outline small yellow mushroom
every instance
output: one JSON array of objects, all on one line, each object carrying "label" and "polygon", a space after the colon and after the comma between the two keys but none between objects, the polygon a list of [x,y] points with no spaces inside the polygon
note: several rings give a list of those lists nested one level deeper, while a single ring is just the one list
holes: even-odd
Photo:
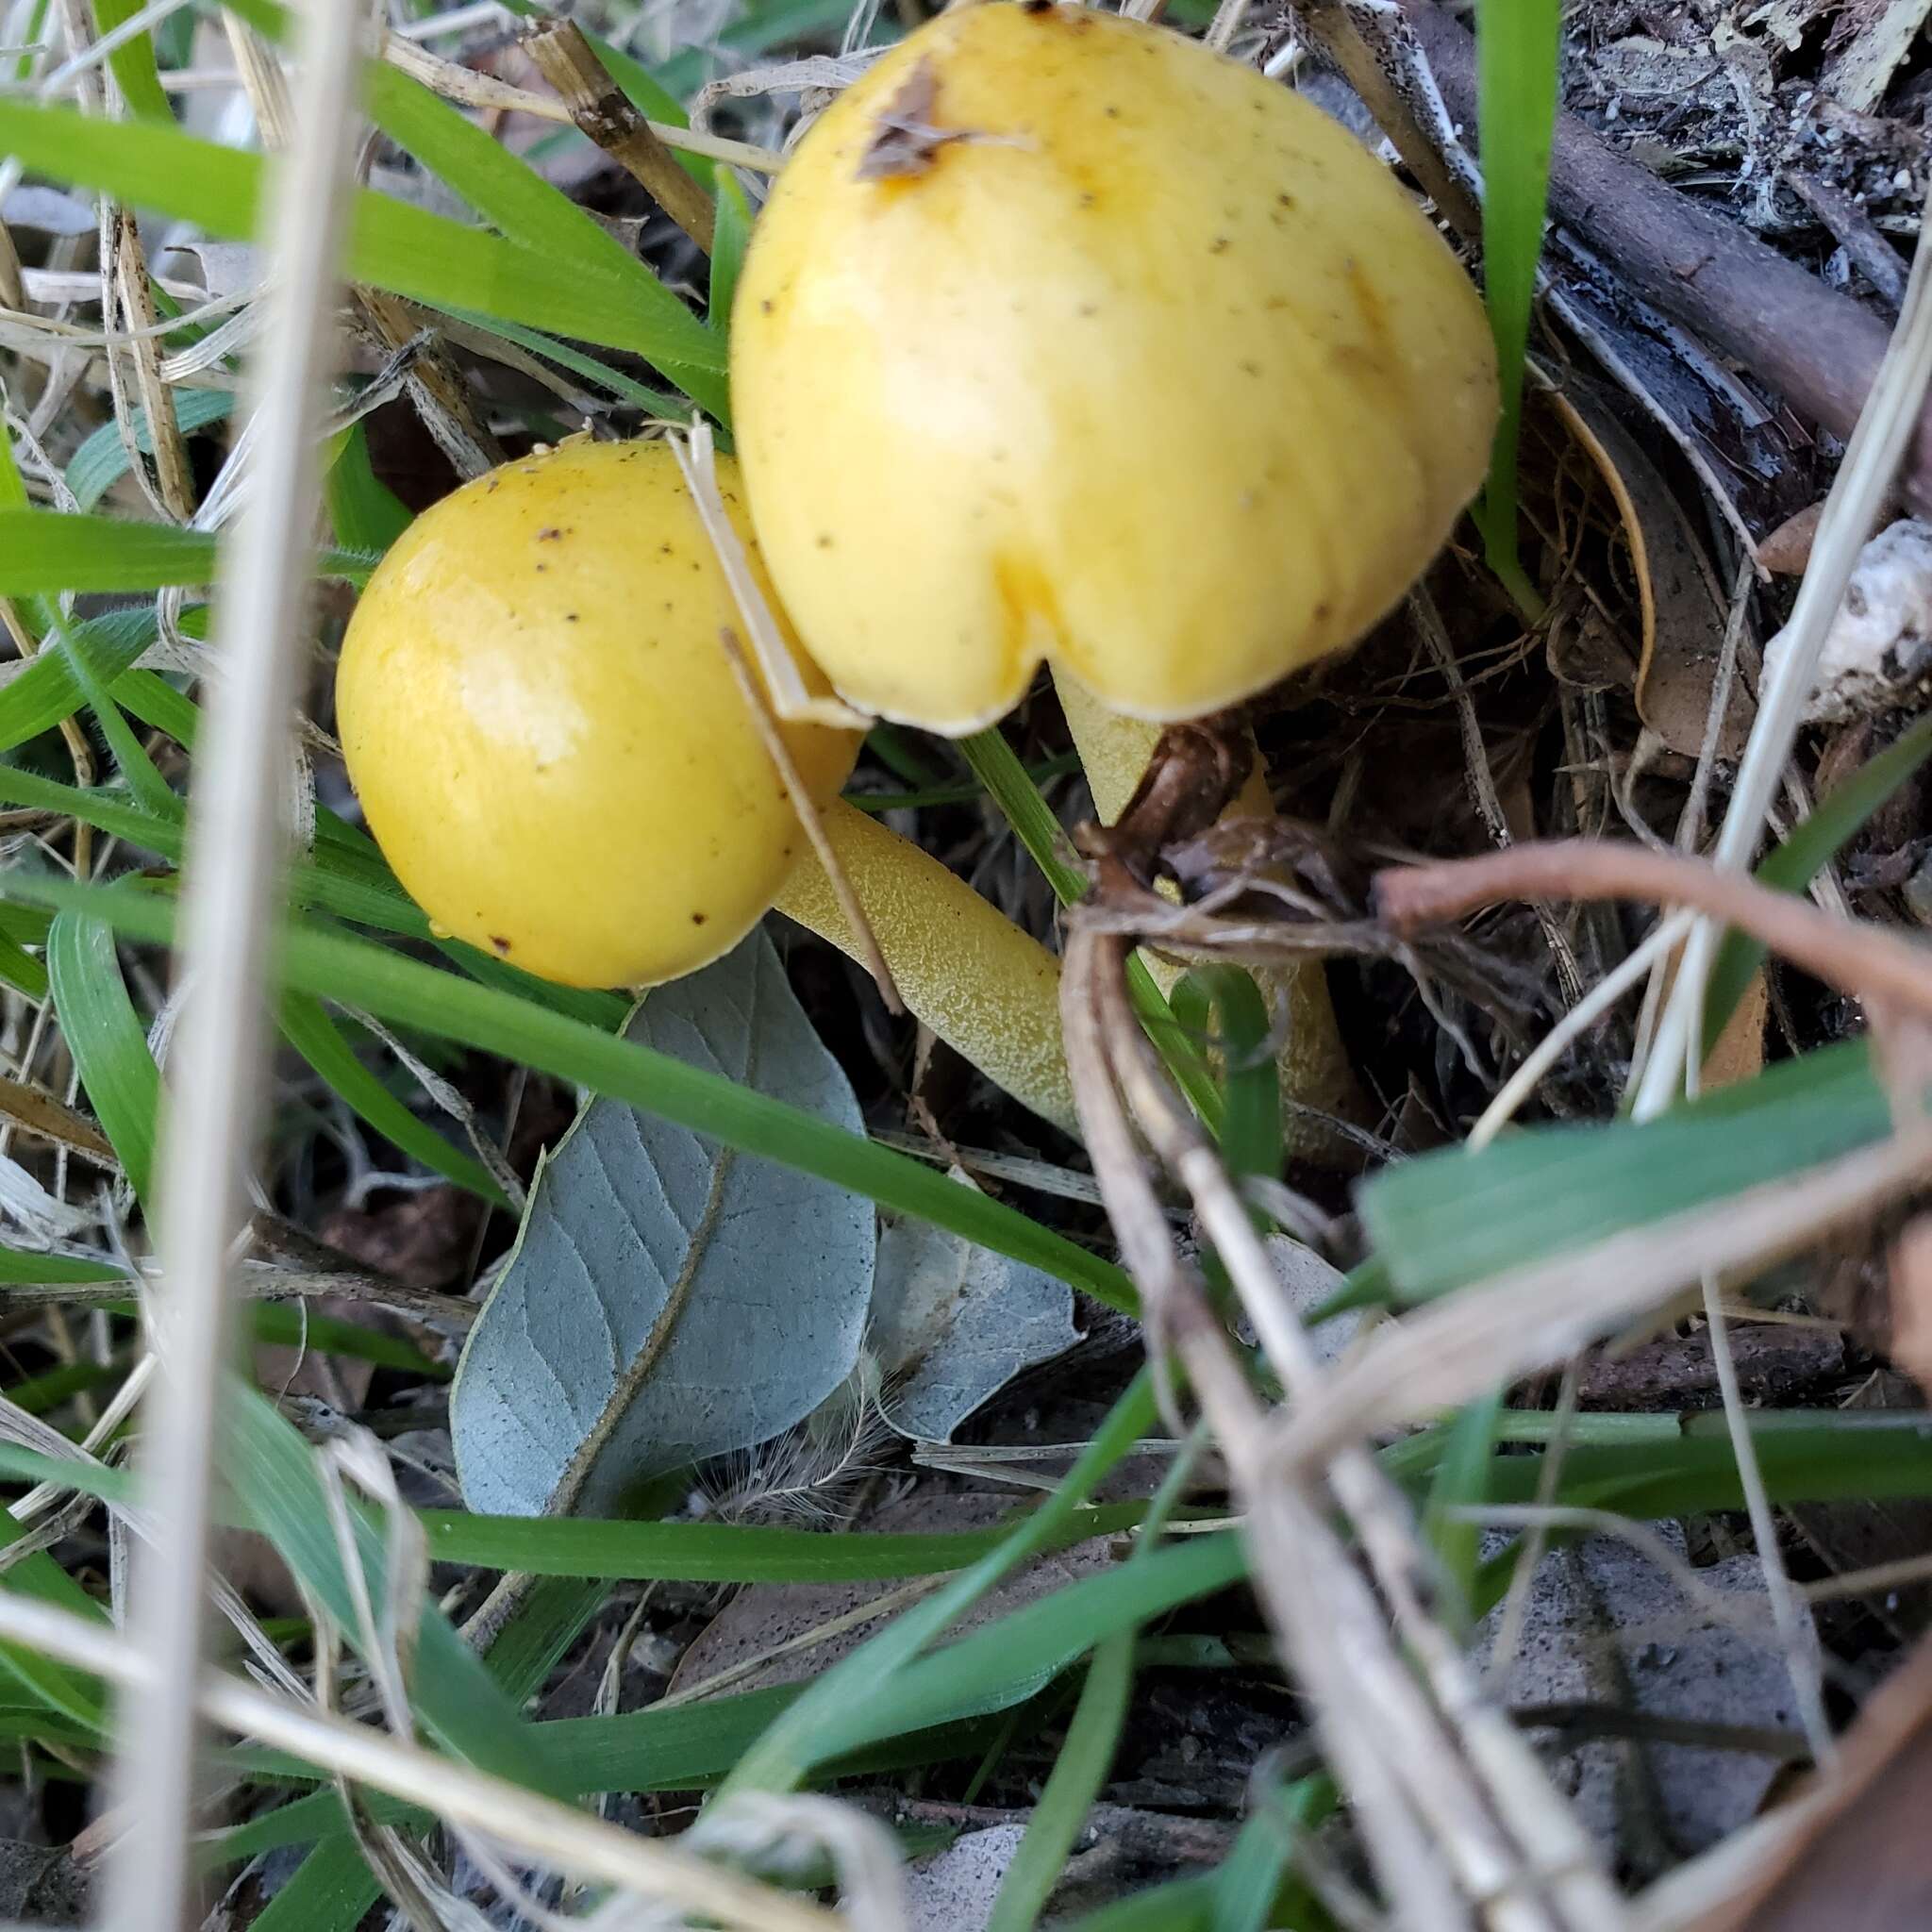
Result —
[{"label": "small yellow mushroom", "polygon": [[1485,472],[1497,405],[1493,350],[1480,303],[1452,254],[1386,169],[1346,131],[1292,93],[1172,32],[1075,6],[993,4],[946,13],[907,38],[829,108],[798,146],[757,227],[735,301],[733,389],[740,452],[764,558],[806,645],[843,696],[870,711],[954,735],[985,726],[1019,700],[1043,657],[1062,664],[1114,709],[1159,722],[1193,717],[1243,698],[1363,635],[1428,564]]},{"label": "small yellow mushroom", "polygon": [[[732,674],[719,633],[741,619],[669,446],[575,441],[477,478],[418,519],[377,569],[348,627],[336,691],[344,757],[371,828],[399,878],[439,927],[544,977],[574,985],[642,987],[691,972],[731,948],[774,904],[849,953],[858,948]],[[1058,961],[927,854],[841,803],[835,794],[857,758],[857,733],[795,722],[780,728],[912,1012],[1024,1104],[1062,1127],[1075,1118],[1058,1028]],[[720,491],[769,602],[732,463],[718,459]],[[825,695],[824,678],[797,653],[809,690]]]},{"label": "small yellow mushroom", "polygon": [[[338,721],[347,766],[371,829],[404,886],[440,926],[541,976],[581,987],[648,986],[692,971],[732,948],[767,910],[808,841],[735,680],[718,635],[738,614],[668,446],[574,441],[476,478],[419,518],[391,549],[358,603],[344,642],[337,687]],[[857,760],[858,734],[796,723],[781,728],[813,799],[831,798]],[[748,537],[734,475],[720,464],[726,507]]]}]

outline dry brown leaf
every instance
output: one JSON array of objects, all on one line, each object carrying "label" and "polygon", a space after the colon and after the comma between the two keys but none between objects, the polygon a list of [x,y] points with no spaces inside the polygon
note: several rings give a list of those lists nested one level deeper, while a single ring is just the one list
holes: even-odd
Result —
[{"label": "dry brown leaf", "polygon": [[1707,1089],[1738,1084],[1754,1077],[1763,1070],[1765,1037],[1769,1008],[1768,989],[1761,970],[1748,983],[1734,1012],[1711,1048],[1701,1072],[1701,1084]]}]

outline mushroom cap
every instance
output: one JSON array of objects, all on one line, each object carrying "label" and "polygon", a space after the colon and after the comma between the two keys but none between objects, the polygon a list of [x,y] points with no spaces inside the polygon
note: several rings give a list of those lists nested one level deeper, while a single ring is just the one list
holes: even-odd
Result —
[{"label": "mushroom cap", "polygon": [[1498,405],[1492,343],[1480,301],[1452,253],[1391,174],[1353,136],[1292,92],[1169,31],[1076,7],[993,4],[946,13],[909,36],[833,105],[800,142],[755,231],[734,304],[734,416],[747,489],[767,565],[808,649],[846,699],[887,717],[956,735],[987,725],[1019,700],[1042,658],[1056,658],[1114,708],[1158,722],[1191,717],[1241,699],[1357,639],[1397,602],[1441,547],[1486,470]]},{"label": "mushroom cap", "polygon": [[[476,478],[418,518],[389,553],[361,597],[346,633],[337,682],[337,720],[350,774],[370,826],[398,877],[440,928],[544,977],[576,986],[643,986],[690,973],[730,949],[769,908],[808,841],[720,644],[721,626],[741,625],[732,598],[668,444],[573,441]],[[814,799],[830,799],[855,764],[858,734],[788,723],[783,735]],[[751,540],[734,464],[719,458],[719,485],[735,525]]]}]

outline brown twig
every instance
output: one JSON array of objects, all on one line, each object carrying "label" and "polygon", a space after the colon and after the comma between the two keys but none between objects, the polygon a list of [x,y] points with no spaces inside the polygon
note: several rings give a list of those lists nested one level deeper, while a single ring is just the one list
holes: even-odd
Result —
[{"label": "brown twig", "polygon": [[1856,997],[1887,1000],[1919,1015],[1932,1017],[1932,953],[1883,927],[1831,917],[1804,901],[1695,859],[1628,844],[1576,840],[1527,843],[1474,858],[1384,871],[1374,881],[1374,902],[1385,924],[1402,935],[1506,901],[1634,899],[1662,905],[1686,906],[1744,931],[1821,979]]},{"label": "brown twig", "polygon": [[[1622,287],[1682,324],[1716,351],[1777,390],[1799,412],[1839,438],[1849,438],[1884,355],[1890,331],[1881,318],[1792,263],[1738,225],[1670,188],[1634,162],[1622,158],[1574,115],[1558,114],[1552,157],[1549,205],[1552,219],[1575,230],[1615,268]],[[1399,0],[1451,115],[1473,134],[1477,123],[1474,45],[1470,33],[1430,0]],[[1902,483],[1914,507],[1932,509],[1932,421],[1924,418]]]},{"label": "brown twig", "polygon": [[1904,304],[1908,267],[1888,237],[1876,225],[1863,206],[1844,191],[1819,175],[1801,170],[1792,170],[1786,173],[1783,183],[1812,209],[1846,252],[1848,258],[1895,312]]},{"label": "brown twig", "polygon": [[714,211],[711,201],[617,86],[580,30],[569,21],[547,17],[525,38],[525,49],[562,99],[578,129],[623,167],[708,257],[713,245]]}]

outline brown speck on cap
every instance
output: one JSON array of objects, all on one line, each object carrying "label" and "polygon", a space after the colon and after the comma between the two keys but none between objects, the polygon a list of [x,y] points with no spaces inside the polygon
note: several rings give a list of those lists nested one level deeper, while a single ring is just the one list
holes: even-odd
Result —
[{"label": "brown speck on cap", "polygon": [[492,947],[500,956],[508,956],[512,950],[511,941],[506,937],[492,934],[490,941]]},{"label": "brown speck on cap", "polygon": [[707,923],[708,915],[702,911],[693,911],[691,915],[691,923],[695,926],[701,926]]},{"label": "brown speck on cap", "polygon": [[546,526],[537,532],[537,541],[558,541],[563,534],[562,530],[556,526]]},{"label": "brown speck on cap", "polygon": [[875,120],[875,129],[854,175],[859,181],[892,181],[924,176],[935,164],[944,147],[968,137],[964,130],[941,128],[933,121],[940,88],[937,73],[930,58],[922,58]]}]

